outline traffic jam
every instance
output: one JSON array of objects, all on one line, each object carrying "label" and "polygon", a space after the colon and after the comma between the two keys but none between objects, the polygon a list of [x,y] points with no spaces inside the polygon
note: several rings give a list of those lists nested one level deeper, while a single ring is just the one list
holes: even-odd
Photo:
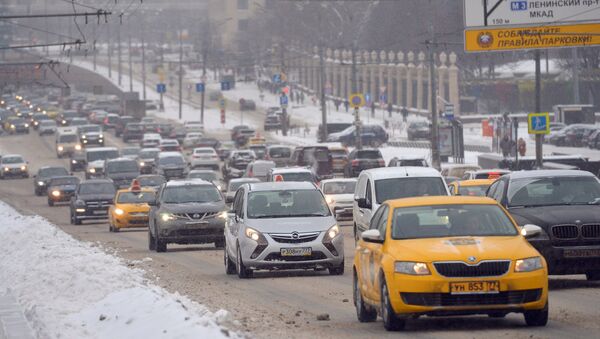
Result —
[{"label": "traffic jam", "polygon": [[[227,141],[212,136],[199,122],[187,122],[181,125],[151,117],[137,118],[112,113],[115,104],[75,95],[62,107],[46,98],[27,93],[3,94],[1,112],[4,134],[38,134],[50,144],[65,166],[37,164],[8,148],[0,159],[0,180],[19,180],[24,185],[32,185],[31,199],[45,199],[48,206],[61,210],[73,226],[99,222],[115,237],[128,228],[147,230],[147,251],[163,253],[188,245],[205,244],[219,252],[224,264],[222,274],[249,280],[259,271],[327,270],[329,274],[352,282],[352,298],[358,322],[375,322],[380,316],[387,331],[398,331],[420,316],[484,315],[501,319],[510,313],[521,313],[526,326],[546,326],[549,318],[549,275],[584,274],[588,281],[600,281],[600,227],[595,205],[600,204],[600,181],[592,173],[576,170],[533,170],[529,171],[485,170],[475,165],[453,165],[439,172],[422,159],[392,159],[387,167],[378,148],[355,149],[319,143],[309,147],[274,144],[248,126],[234,126]],[[342,228],[351,229],[352,237],[344,239]],[[349,254],[343,243],[350,240],[353,252]]]}]

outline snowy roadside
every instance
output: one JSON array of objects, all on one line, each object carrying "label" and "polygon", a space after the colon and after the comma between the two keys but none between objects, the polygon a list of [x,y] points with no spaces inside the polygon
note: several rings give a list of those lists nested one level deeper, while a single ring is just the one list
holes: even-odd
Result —
[{"label": "snowy roadside", "polygon": [[231,317],[224,309],[213,313],[204,306],[176,293],[171,293],[145,280],[143,270],[128,268],[124,261],[105,252],[93,244],[80,242],[39,216],[24,216],[4,203],[0,201],[0,238],[4,240],[0,250],[0,295],[8,290],[19,302],[37,337],[46,338],[221,338],[242,336],[226,329],[222,324]]}]

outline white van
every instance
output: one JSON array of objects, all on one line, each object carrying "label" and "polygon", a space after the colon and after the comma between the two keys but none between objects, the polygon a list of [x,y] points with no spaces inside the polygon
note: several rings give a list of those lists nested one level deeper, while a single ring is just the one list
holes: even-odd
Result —
[{"label": "white van", "polygon": [[432,168],[424,167],[389,167],[385,168],[380,168],[364,170],[360,173],[354,194],[353,211],[354,231],[355,239],[358,239],[362,232],[369,229],[369,226],[372,216],[382,203],[388,200],[422,196],[443,196],[450,195],[444,179],[438,171]]},{"label": "white van", "polygon": [[56,153],[58,158],[62,158],[63,156],[67,156],[72,154],[76,151],[82,150],[82,144],[81,146],[79,137],[76,133],[67,131],[66,133],[59,130],[59,131],[56,135]]}]

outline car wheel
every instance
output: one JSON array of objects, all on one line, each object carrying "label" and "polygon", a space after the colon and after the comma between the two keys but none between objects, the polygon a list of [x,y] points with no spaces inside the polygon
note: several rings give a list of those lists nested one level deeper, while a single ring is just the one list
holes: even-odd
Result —
[{"label": "car wheel", "polygon": [[339,266],[335,267],[331,267],[328,269],[330,275],[343,275],[344,273],[345,267],[345,263],[343,259],[342,262]]},{"label": "car wheel", "polygon": [[150,251],[155,251],[156,249],[156,245],[155,240],[149,228],[148,233],[148,247]]},{"label": "car wheel", "polygon": [[406,321],[397,317],[392,307],[386,282],[384,277],[382,275],[381,292],[381,315],[384,324],[384,328],[388,331],[397,331],[402,330],[405,326]]},{"label": "car wheel", "polygon": [[157,233],[155,239],[155,246],[156,252],[162,253],[167,251],[167,243],[163,241],[161,241]]},{"label": "car wheel", "polygon": [[356,310],[357,317],[360,322],[374,322],[377,318],[377,311],[365,305],[359,285],[358,277],[355,271],[353,277],[354,282],[353,287],[353,295],[354,303]]},{"label": "car wheel", "polygon": [[248,278],[252,275],[252,271],[251,269],[247,269],[243,263],[242,257],[241,255],[241,251],[238,244],[237,248],[237,252],[236,269],[238,276],[240,279],[244,279]]},{"label": "car wheel", "polygon": [[47,200],[48,206],[53,207],[54,205],[54,201],[51,199],[49,199]]},{"label": "car wheel", "polygon": [[236,272],[236,266],[234,262],[230,259],[227,246],[225,246],[224,253],[224,262],[225,266],[226,274],[231,275],[235,274]]},{"label": "car wheel", "polygon": [[586,272],[586,277],[588,281],[600,281],[600,271],[590,271]]},{"label": "car wheel", "polygon": [[215,246],[215,248],[220,249],[224,248],[225,244],[225,243],[224,239],[220,240],[214,242]]},{"label": "car wheel", "polygon": [[37,196],[41,196],[41,192],[36,188],[34,190],[34,194]]},{"label": "car wheel", "polygon": [[527,326],[534,327],[539,327],[546,326],[548,321],[548,301],[544,308],[540,310],[533,310],[524,312],[524,316]]}]

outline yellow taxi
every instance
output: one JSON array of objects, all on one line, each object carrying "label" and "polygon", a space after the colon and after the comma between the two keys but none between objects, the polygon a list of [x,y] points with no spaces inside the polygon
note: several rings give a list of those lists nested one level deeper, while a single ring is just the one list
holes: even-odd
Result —
[{"label": "yellow taxi", "polygon": [[247,144],[248,146],[253,145],[265,145],[266,143],[266,138],[263,137],[259,135],[255,136],[248,139],[248,143]]},{"label": "yellow taxi", "polygon": [[496,179],[473,179],[471,180],[454,181],[448,185],[450,193],[453,195],[472,196],[485,196],[488,188]]},{"label": "yellow taxi", "polygon": [[151,188],[142,188],[135,179],[130,189],[126,189],[118,190],[114,198],[114,202],[109,209],[109,232],[117,232],[123,228],[148,227],[148,213],[150,209],[148,202],[155,201],[156,197],[156,191]]},{"label": "yellow taxi", "polygon": [[353,266],[354,280],[354,299],[358,320],[362,322],[375,321],[379,313],[387,330],[402,330],[408,319],[424,315],[431,316],[486,314],[492,317],[502,317],[511,312],[523,313],[527,326],[546,326],[548,319],[548,274],[546,262],[537,250],[530,245],[526,238],[539,236],[541,229],[537,226],[529,225],[519,228],[507,212],[492,199],[481,197],[446,196],[410,198],[386,201],[373,215],[369,230],[363,232],[356,248]]}]

